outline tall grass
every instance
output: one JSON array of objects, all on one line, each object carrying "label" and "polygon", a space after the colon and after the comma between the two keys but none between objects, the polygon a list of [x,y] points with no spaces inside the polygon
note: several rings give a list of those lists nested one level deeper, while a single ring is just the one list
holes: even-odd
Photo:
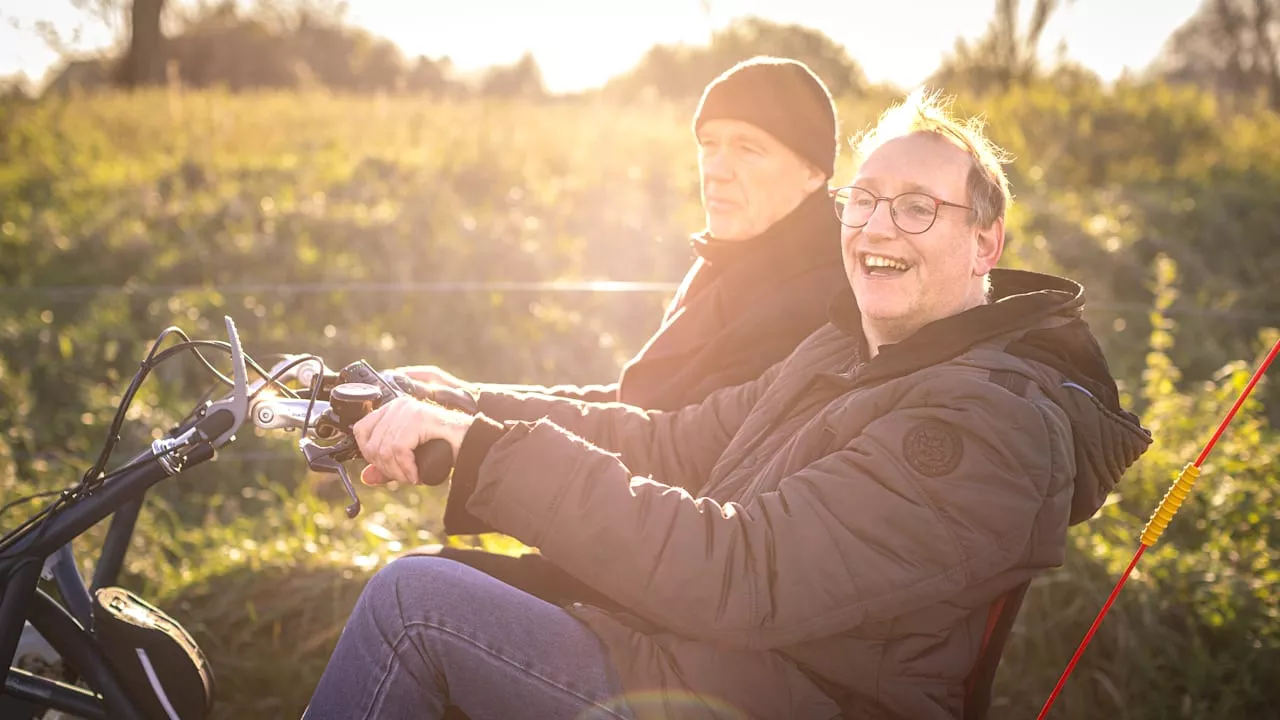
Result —
[{"label": "tall grass", "polygon": [[[663,294],[434,293],[403,289],[374,294],[350,289],[355,282],[496,281],[588,278],[677,281],[690,259],[686,233],[701,227],[692,140],[684,111],[672,107],[441,101],[405,97],[157,92],[0,107],[0,489],[4,498],[73,483],[96,453],[119,397],[151,340],[168,323],[220,340],[222,314],[234,315],[251,353],[318,352],[335,365],[363,356],[378,366],[431,360],[478,379],[521,381],[607,380],[657,325]],[[1187,266],[1127,251],[1145,232],[1141,207],[1113,203],[1130,180],[1149,192],[1163,166],[1130,144],[1112,165],[1087,156],[1087,118],[1041,95],[992,100],[992,127],[1021,154],[1007,264],[1076,272],[1089,288],[1096,278],[1121,278],[1155,298],[1149,312],[1086,311],[1115,360],[1128,399],[1155,433],[1155,443],[1096,519],[1072,530],[1067,564],[1032,585],[997,679],[994,717],[1034,717],[1131,555],[1150,511],[1243,387],[1256,358],[1241,353],[1206,380],[1184,377],[1174,358],[1214,339],[1176,311]],[[220,718],[298,717],[362,584],[376,567],[414,545],[439,542],[442,490],[360,488],[365,512],[349,521],[334,477],[307,473],[289,439],[248,432],[217,461],[155,488],[139,521],[122,582],[158,602],[194,632],[216,668]],[[1275,461],[1280,441],[1257,400],[1246,404],[1208,461],[1195,492],[1157,546],[1148,551],[1056,704],[1055,719],[1256,718],[1280,705],[1277,607]],[[207,382],[190,362],[156,371],[132,410],[120,457],[191,405]],[[1161,131],[1207,143],[1194,104],[1154,96],[1147,107],[1130,92],[1125,112],[1183,117]],[[841,101],[842,126],[851,133],[880,110],[867,101]],[[75,544],[87,575],[106,529],[98,526]],[[452,538],[515,553],[526,549],[500,537]],[[1261,121],[1238,142],[1261,144],[1271,133]],[[36,504],[0,516],[0,528],[9,528]],[[1275,336],[1267,331],[1247,343],[1254,354]],[[1095,188],[1083,183],[1100,167],[1111,173]],[[1185,157],[1176,172],[1211,171]],[[1057,152],[1036,144],[1061,139]]]}]

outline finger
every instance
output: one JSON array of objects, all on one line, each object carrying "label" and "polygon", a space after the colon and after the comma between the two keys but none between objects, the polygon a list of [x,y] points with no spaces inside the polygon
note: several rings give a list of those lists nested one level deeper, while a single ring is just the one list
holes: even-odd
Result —
[{"label": "finger", "polygon": [[359,422],[372,421],[372,426],[369,431],[365,446],[361,448],[361,452],[367,462],[378,466],[384,475],[388,475],[386,446],[389,432],[393,430],[396,422],[392,409],[389,405],[378,408]]},{"label": "finger", "polygon": [[368,457],[368,453],[376,453],[380,435],[384,432],[387,416],[387,406],[383,406],[374,410],[352,425],[352,432],[355,437],[362,454]]},{"label": "finger", "polygon": [[361,472],[360,478],[362,483],[371,486],[378,486],[386,484],[386,478],[376,466],[369,464]]},{"label": "finger", "polygon": [[376,438],[377,464],[385,477],[391,480],[402,482],[411,482],[416,475],[406,473],[414,468],[410,465],[406,468],[401,457],[403,446],[412,442],[411,435],[417,432],[418,419],[413,412],[413,405],[416,401],[402,397],[393,400],[385,406],[386,415],[380,424],[380,429]]},{"label": "finger", "polygon": [[378,419],[373,414],[369,414],[352,425],[352,434],[362,455],[368,457],[368,452],[370,448],[370,439],[371,433],[378,423]]},{"label": "finger", "polygon": [[395,462],[404,476],[404,481],[411,484],[418,484],[418,470],[414,453],[428,429],[423,426],[430,422],[430,418],[425,412],[406,413],[406,421],[399,426],[395,447]]},{"label": "finger", "polygon": [[418,382],[431,383],[436,382],[437,374],[433,366],[418,365],[402,369],[401,373]]}]

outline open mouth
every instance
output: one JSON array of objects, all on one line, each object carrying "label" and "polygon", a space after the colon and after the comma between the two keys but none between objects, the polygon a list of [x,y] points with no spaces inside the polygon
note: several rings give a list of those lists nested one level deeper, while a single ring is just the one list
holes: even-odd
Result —
[{"label": "open mouth", "polygon": [[911,269],[912,265],[905,260],[885,255],[864,252],[859,254],[859,261],[864,273],[869,276],[884,277],[894,277],[902,274]]}]

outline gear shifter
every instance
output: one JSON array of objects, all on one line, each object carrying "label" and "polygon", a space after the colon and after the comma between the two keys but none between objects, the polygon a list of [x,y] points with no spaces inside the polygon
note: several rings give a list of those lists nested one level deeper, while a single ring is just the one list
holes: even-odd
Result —
[{"label": "gear shifter", "polygon": [[299,441],[299,447],[306,460],[308,466],[312,471],[338,474],[351,501],[345,509],[348,518],[354,518],[361,510],[361,504],[349,475],[343,463],[353,458],[359,451],[354,437],[348,435],[333,446],[322,446],[305,437]]}]

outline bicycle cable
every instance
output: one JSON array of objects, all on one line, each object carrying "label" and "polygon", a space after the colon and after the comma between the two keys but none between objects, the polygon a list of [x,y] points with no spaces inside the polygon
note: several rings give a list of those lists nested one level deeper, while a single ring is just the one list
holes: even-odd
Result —
[{"label": "bicycle cable", "polygon": [[[65,505],[80,498],[85,491],[94,489],[104,483],[159,456],[146,456],[104,475],[103,471],[120,437],[119,433],[126,415],[141,384],[156,366],[189,349],[207,370],[225,383],[235,385],[212,365],[197,348],[208,347],[231,354],[231,345],[224,341],[192,340],[179,328],[171,326],[162,331],[141,363],[119,404],[98,459],[77,484],[69,488],[36,493],[14,501],[0,509],[0,514],[14,506],[43,497],[59,495],[58,499],[30,517],[0,538],[0,559],[17,536],[39,522],[39,527],[34,530],[36,540],[42,537],[47,521]],[[266,382],[253,393],[253,397],[269,386],[276,385],[288,395],[296,398],[298,394],[279,381],[285,372],[303,362],[320,359],[312,355],[302,355],[275,373],[269,374],[247,353],[243,353],[247,367],[251,367]],[[158,352],[161,342],[171,333],[183,338],[183,342]]]}]

